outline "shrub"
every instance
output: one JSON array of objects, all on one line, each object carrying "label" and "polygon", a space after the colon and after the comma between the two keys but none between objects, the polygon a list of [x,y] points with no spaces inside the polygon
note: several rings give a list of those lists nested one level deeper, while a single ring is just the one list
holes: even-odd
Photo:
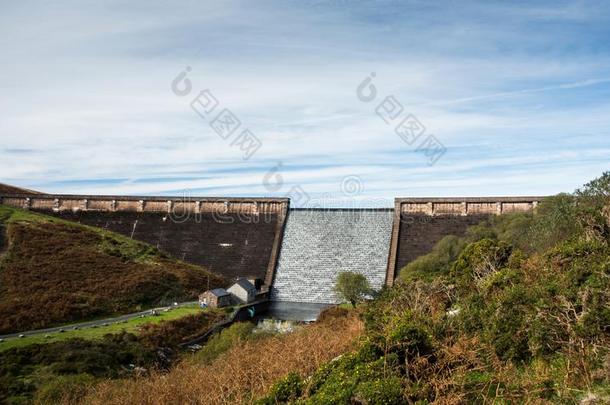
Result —
[{"label": "shrub", "polygon": [[255,402],[259,405],[272,405],[292,401],[300,397],[303,391],[303,382],[300,376],[296,373],[289,373],[288,375],[276,383],[271,387],[269,395],[267,397]]},{"label": "shrub", "polygon": [[542,252],[554,246],[559,242],[567,240],[574,237],[579,234],[582,229],[578,222],[578,212],[577,201],[574,196],[567,194],[560,194],[553,197],[549,197],[543,200],[538,207],[532,224],[531,237],[531,246],[534,251]]},{"label": "shrub", "polygon": [[366,295],[371,294],[371,288],[365,276],[359,273],[351,272],[340,272],[337,278],[335,286],[335,291],[340,298],[351,303],[354,307],[358,302],[362,302]]},{"label": "shrub", "polygon": [[495,305],[490,305],[484,323],[486,339],[490,341],[494,348],[496,353],[501,359],[519,361],[524,361],[530,359],[531,353],[529,350],[527,329],[529,325],[525,322],[535,300],[533,292],[522,286],[516,286],[507,289],[502,294]]},{"label": "shrub", "polygon": [[403,281],[411,281],[416,279],[429,281],[433,278],[439,275],[447,274],[450,269],[452,262],[459,256],[467,242],[462,238],[450,235],[445,237],[435,245],[431,253],[418,258],[403,268],[399,273],[400,277]]},{"label": "shrub", "polygon": [[408,358],[412,358],[421,355],[429,354],[432,350],[432,345],[430,337],[427,331],[419,325],[409,319],[402,319],[395,326],[386,339],[385,346],[391,348],[391,352],[398,352]]},{"label": "shrub", "polygon": [[354,397],[357,403],[367,404],[396,405],[404,403],[402,382],[399,377],[391,377],[383,379],[378,379],[370,381],[364,381],[357,386]]},{"label": "shrub", "polygon": [[469,290],[473,283],[477,286],[481,285],[482,281],[489,276],[497,272],[507,265],[512,252],[512,246],[502,241],[497,241],[489,239],[482,240],[468,245],[452,265],[451,273],[460,287],[464,290]]}]

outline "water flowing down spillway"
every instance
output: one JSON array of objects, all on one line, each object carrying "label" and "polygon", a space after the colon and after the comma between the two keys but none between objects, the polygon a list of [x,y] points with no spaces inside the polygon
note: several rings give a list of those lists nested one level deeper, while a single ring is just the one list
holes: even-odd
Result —
[{"label": "water flowing down spillway", "polygon": [[360,210],[302,210],[296,209],[289,212],[274,281],[271,291],[271,300],[276,301],[311,303],[337,303],[338,299],[333,290],[338,274],[343,271],[354,271],[365,275],[374,289],[379,289],[384,285],[392,227],[393,213],[392,209]]}]

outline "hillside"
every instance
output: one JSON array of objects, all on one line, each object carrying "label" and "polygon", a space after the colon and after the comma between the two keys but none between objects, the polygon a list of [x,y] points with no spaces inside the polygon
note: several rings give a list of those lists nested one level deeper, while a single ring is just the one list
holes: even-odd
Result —
[{"label": "hillside", "polygon": [[201,268],[174,260],[151,246],[101,229],[81,225],[36,213],[0,206],[0,333],[5,333],[46,327],[81,320],[135,311],[148,307],[174,301],[194,300],[199,293],[207,288],[209,278],[209,287],[217,287],[226,284],[224,279]]},{"label": "hillside", "polygon": [[[365,329],[355,333],[332,327],[344,337],[333,335],[332,340],[345,341],[360,335],[353,349],[339,357],[318,355],[326,340],[315,328],[322,328],[325,322],[304,328],[302,332],[282,338],[279,347],[269,345],[275,338],[237,344],[210,364],[193,364],[171,370],[168,375],[110,382],[89,388],[81,403],[172,403],[178,400],[189,403],[322,404],[453,404],[476,403],[596,404],[610,403],[610,208],[610,172],[571,194],[564,194],[544,200],[534,213],[513,214],[495,217],[469,229],[465,237],[448,237],[439,242],[432,253],[403,268],[395,286],[385,290],[375,299],[359,308]],[[274,354],[250,358],[245,352]],[[312,333],[304,342],[298,337]],[[293,364],[295,352],[299,361]]]},{"label": "hillside", "polygon": [[0,183],[0,194],[41,194],[37,191],[35,191],[27,189],[21,188],[6,184],[2,183]]},{"label": "hillside", "polygon": [[277,383],[259,404],[292,403],[315,404],[492,403],[610,403],[610,194],[610,172],[571,194],[562,194],[545,200],[533,214],[514,214],[496,217],[469,229],[465,238],[447,237],[438,244],[432,253],[403,268],[398,283],[367,306],[364,315],[365,337],[357,351],[324,365],[312,374],[289,375]]}]

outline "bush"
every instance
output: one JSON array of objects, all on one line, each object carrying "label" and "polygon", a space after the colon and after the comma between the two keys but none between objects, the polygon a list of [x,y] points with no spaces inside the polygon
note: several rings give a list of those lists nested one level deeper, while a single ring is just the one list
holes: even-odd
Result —
[{"label": "bush", "polygon": [[445,237],[435,245],[431,253],[420,257],[410,263],[402,269],[399,274],[400,278],[404,281],[423,280],[429,281],[433,278],[448,273],[451,267],[451,263],[458,257],[466,245],[466,241],[462,238],[450,235]]},{"label": "bush", "polygon": [[390,351],[399,353],[406,358],[411,358],[422,355],[426,355],[432,352],[432,345],[430,337],[427,331],[419,325],[409,319],[402,319],[391,331],[385,342],[385,346],[392,349]]},{"label": "bush", "polygon": [[354,395],[357,403],[365,404],[396,405],[404,403],[402,383],[400,377],[391,377],[383,379],[379,379],[371,381],[366,381],[359,384]]},{"label": "bush", "polygon": [[554,246],[559,242],[568,240],[579,235],[582,229],[578,221],[579,216],[578,211],[577,201],[575,197],[569,194],[560,194],[553,197],[549,197],[543,200],[538,207],[532,224],[532,228],[530,232],[531,238],[530,246],[533,251],[542,252]]},{"label": "bush", "polygon": [[266,397],[256,402],[259,405],[272,405],[292,401],[300,397],[303,391],[303,382],[300,376],[296,373],[289,373],[286,377],[274,384],[270,390],[270,394]]},{"label": "bush", "polygon": [[473,283],[479,288],[484,279],[497,272],[507,265],[512,252],[512,246],[505,242],[487,239],[482,240],[468,245],[453,264],[451,270],[451,274],[459,286],[464,290],[469,290]]},{"label": "bush", "polygon": [[358,302],[362,302],[366,296],[372,292],[369,283],[365,276],[359,273],[351,272],[340,272],[337,278],[335,286],[335,291],[340,298],[351,303],[354,307]]},{"label": "bush", "polygon": [[523,361],[528,360],[531,355],[528,342],[528,325],[526,321],[535,299],[533,292],[521,286],[516,286],[503,291],[496,305],[490,305],[484,323],[485,331],[484,333],[487,339],[493,346],[497,355],[503,360]]}]

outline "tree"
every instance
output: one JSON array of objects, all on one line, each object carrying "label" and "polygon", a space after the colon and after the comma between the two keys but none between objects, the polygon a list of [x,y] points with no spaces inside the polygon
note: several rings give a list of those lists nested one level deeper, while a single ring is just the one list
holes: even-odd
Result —
[{"label": "tree", "polygon": [[359,302],[363,301],[367,294],[371,293],[371,288],[365,276],[359,273],[347,271],[339,273],[334,289],[338,296],[346,301],[350,302],[354,306]]}]

